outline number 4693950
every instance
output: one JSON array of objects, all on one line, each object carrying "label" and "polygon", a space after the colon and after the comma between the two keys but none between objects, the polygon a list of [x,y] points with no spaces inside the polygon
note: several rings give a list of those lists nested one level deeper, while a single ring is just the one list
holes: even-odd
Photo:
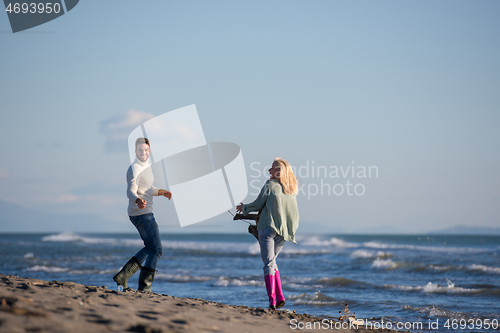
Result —
[{"label": "number 4693950", "polygon": [[453,330],[460,329],[489,329],[491,328],[496,330],[499,326],[498,319],[489,320],[491,319],[467,319],[469,320],[463,319],[449,319],[445,322],[444,327],[448,329],[455,329]]},{"label": "number 4693950", "polygon": [[9,13],[13,13],[12,12],[16,14],[21,13],[30,13],[32,14],[37,13],[41,14],[42,13],[48,13],[46,14],[55,13],[59,13],[61,10],[61,5],[58,3],[18,3],[9,3],[5,10]]}]

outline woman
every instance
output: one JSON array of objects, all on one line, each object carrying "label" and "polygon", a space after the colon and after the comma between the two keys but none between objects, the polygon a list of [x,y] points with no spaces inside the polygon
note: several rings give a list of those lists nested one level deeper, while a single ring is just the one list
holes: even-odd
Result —
[{"label": "woman", "polygon": [[298,191],[297,180],[289,163],[281,158],[276,158],[269,170],[270,178],[264,185],[255,201],[249,204],[244,205],[243,203],[237,206],[237,212],[245,214],[252,211],[261,211],[260,217],[257,226],[262,259],[264,263],[264,278],[269,299],[269,308],[272,310],[285,306],[285,299],[282,292],[281,282],[278,267],[276,263],[276,259],[286,241],[291,241],[295,243],[295,233],[298,227],[299,219],[298,209],[296,199],[296,195]]}]

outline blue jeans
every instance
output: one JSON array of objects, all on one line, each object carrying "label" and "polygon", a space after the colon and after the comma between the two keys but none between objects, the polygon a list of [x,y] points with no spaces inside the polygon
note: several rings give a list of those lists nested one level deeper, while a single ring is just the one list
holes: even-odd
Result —
[{"label": "blue jeans", "polygon": [[264,276],[271,275],[275,275],[275,270],[278,270],[276,259],[284,245],[285,241],[283,237],[279,235],[273,230],[269,226],[262,230],[258,230],[260,248],[261,250],[261,255],[264,265],[263,269],[264,271]]},{"label": "blue jeans", "polygon": [[152,269],[156,269],[157,263],[163,253],[163,251],[158,226],[152,213],[135,216],[129,216],[131,221],[137,229],[144,243],[144,247],[134,255],[141,263],[145,261],[143,267]]}]

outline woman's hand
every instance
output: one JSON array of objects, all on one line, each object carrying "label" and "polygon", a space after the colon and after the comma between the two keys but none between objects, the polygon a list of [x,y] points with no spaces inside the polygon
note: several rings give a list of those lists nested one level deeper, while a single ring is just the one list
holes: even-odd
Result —
[{"label": "woman's hand", "polygon": [[236,207],[236,212],[238,213],[242,213],[243,205],[243,203],[239,203],[241,204]]}]

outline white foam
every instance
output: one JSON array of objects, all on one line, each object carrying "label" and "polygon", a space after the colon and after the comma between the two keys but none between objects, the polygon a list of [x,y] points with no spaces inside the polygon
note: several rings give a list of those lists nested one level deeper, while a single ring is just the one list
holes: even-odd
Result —
[{"label": "white foam", "polygon": [[447,279],[447,286],[441,286],[437,284],[430,282],[422,289],[422,292],[427,293],[455,293],[459,294],[470,293],[475,293],[480,291],[480,289],[471,289],[459,287],[455,287],[455,285],[451,280]]},{"label": "white foam", "polygon": [[292,254],[300,254],[305,255],[322,254],[329,253],[331,252],[325,249],[317,249],[319,250],[312,249],[308,249],[293,247],[284,247],[281,252],[281,253]]},{"label": "white foam", "polygon": [[403,286],[395,285],[384,285],[384,287],[394,289],[405,291],[420,291],[425,287],[419,286],[409,286],[401,285]]},{"label": "white foam", "polygon": [[381,268],[392,269],[397,268],[398,265],[393,261],[389,259],[383,259],[377,258],[373,261],[372,266],[374,268]]},{"label": "white foam", "polygon": [[234,279],[227,277],[220,276],[218,280],[214,282],[214,285],[220,287],[228,287],[229,285],[234,286],[261,286],[264,282],[260,280],[248,279],[249,280],[241,279]]},{"label": "white foam", "polygon": [[337,238],[331,238],[328,243],[336,247],[343,248],[355,248],[360,246],[359,244],[347,242]]},{"label": "white foam", "polygon": [[208,242],[186,241],[162,241],[164,248],[173,249],[187,250],[202,251],[212,252],[227,253],[243,253],[256,254],[260,253],[260,248],[257,242],[251,244],[242,242]]},{"label": "white foam", "polygon": [[40,272],[40,271],[53,273],[58,272],[65,272],[69,270],[68,268],[54,267],[50,267],[41,265],[37,265],[35,266],[34,266],[24,269],[25,271],[34,272]]},{"label": "white foam", "polygon": [[68,274],[75,275],[96,274],[105,275],[113,274],[117,273],[118,270],[116,269],[109,269],[107,270],[71,270]]},{"label": "white foam", "polygon": [[471,289],[459,287],[456,287],[453,282],[447,279],[447,286],[438,285],[438,284],[430,282],[427,285],[423,286],[388,285],[384,285],[384,287],[404,291],[420,291],[424,293],[455,293],[459,294],[476,293],[482,291],[482,289]]},{"label": "white foam", "polygon": [[369,251],[361,249],[354,251],[351,255],[351,259],[356,259],[360,258],[365,259],[375,257],[382,259],[392,257],[392,253],[388,252],[378,251],[376,253],[372,251]]},{"label": "white foam", "polygon": [[115,242],[114,241],[115,245],[121,245],[133,247],[141,247],[145,245],[141,239],[120,239],[122,240],[117,240],[117,242]]},{"label": "white foam", "polygon": [[422,292],[429,293],[442,292],[444,289],[444,287],[440,287],[436,284],[431,282],[427,282],[429,283],[422,289],[424,291]]},{"label": "white foam", "polygon": [[430,306],[419,308],[414,308],[410,306],[407,306],[406,309],[417,311],[421,313],[428,313],[430,317],[431,316],[436,317],[441,317],[456,318],[456,319],[463,318],[467,318],[466,314],[459,312],[452,311],[444,309],[434,306]]},{"label": "white foam", "polygon": [[378,249],[405,249],[425,251],[442,252],[468,253],[477,253],[490,252],[490,249],[471,248],[461,247],[451,247],[445,246],[441,247],[435,246],[422,246],[416,245],[394,244],[388,244],[373,241],[369,242],[364,242],[363,245],[364,247]]},{"label": "white foam", "polygon": [[359,244],[347,242],[337,238],[333,237],[327,240],[323,240],[318,237],[310,237],[303,239],[305,240],[300,239],[299,242],[302,246],[319,246],[323,247],[344,248],[352,248],[359,247]]},{"label": "white foam", "polygon": [[83,238],[82,237],[71,232],[63,232],[63,233],[46,236],[42,237],[42,241],[47,242],[64,242],[79,241]]},{"label": "white foam", "polygon": [[193,276],[186,274],[170,274],[156,273],[155,275],[155,279],[164,280],[166,280],[172,282],[203,282],[207,281],[212,280],[212,278],[203,276]]},{"label": "white foam", "polygon": [[[119,245],[123,245],[124,242],[127,246],[127,241],[132,241],[137,242],[134,240],[122,240],[116,239],[98,238],[84,237],[79,235],[72,232],[63,232],[63,233],[46,236],[42,237],[42,242],[78,242],[92,244],[96,244]],[[143,241],[139,241],[141,245]]]},{"label": "white foam", "polygon": [[26,252],[28,253],[24,254],[23,258],[26,259],[30,259],[34,258],[34,254],[31,252]]},{"label": "white foam", "polygon": [[[451,270],[455,267],[453,266],[443,266],[433,265],[429,265],[429,268],[439,271],[444,271]],[[459,269],[462,266],[458,266]]]},{"label": "white foam", "polygon": [[253,255],[260,255],[260,246],[259,242],[255,242],[248,248],[248,252]]},{"label": "white foam", "polygon": [[357,250],[352,253],[351,256],[352,259],[363,258],[370,258],[374,256],[373,252],[372,252],[365,250],[359,249],[361,250]]},{"label": "white foam", "polygon": [[[188,241],[179,241],[163,240],[162,244],[165,249],[201,251],[221,253],[240,253],[254,255],[260,255],[260,246],[258,242],[246,243],[248,242],[210,242]],[[140,239],[99,238],[90,237],[86,237],[70,232],[63,232],[63,233],[46,236],[41,239],[45,242],[76,242],[88,244],[104,244],[112,246],[119,246],[142,247],[144,242]],[[320,248],[313,248],[301,246],[297,247],[287,247],[283,248],[282,253],[289,254],[316,254],[329,253],[328,249]],[[335,244],[338,243],[336,239],[333,239]],[[310,243],[314,243],[313,239]],[[332,242],[328,242],[331,246]]]},{"label": "white foam", "polygon": [[[167,241],[163,240],[162,244],[164,248],[171,249],[220,252],[227,253],[231,252],[256,254],[260,254],[260,248],[258,242],[252,243],[233,242],[208,242],[186,241]],[[104,244],[114,246],[121,246],[142,247],[144,242],[140,239],[128,239],[104,238],[84,237],[71,232],[63,232],[63,233],[46,236],[42,238],[42,241],[47,242],[77,242],[89,244]]]},{"label": "white foam", "polygon": [[477,270],[489,273],[493,273],[500,274],[500,267],[494,267],[474,264],[467,267],[472,270]]}]

